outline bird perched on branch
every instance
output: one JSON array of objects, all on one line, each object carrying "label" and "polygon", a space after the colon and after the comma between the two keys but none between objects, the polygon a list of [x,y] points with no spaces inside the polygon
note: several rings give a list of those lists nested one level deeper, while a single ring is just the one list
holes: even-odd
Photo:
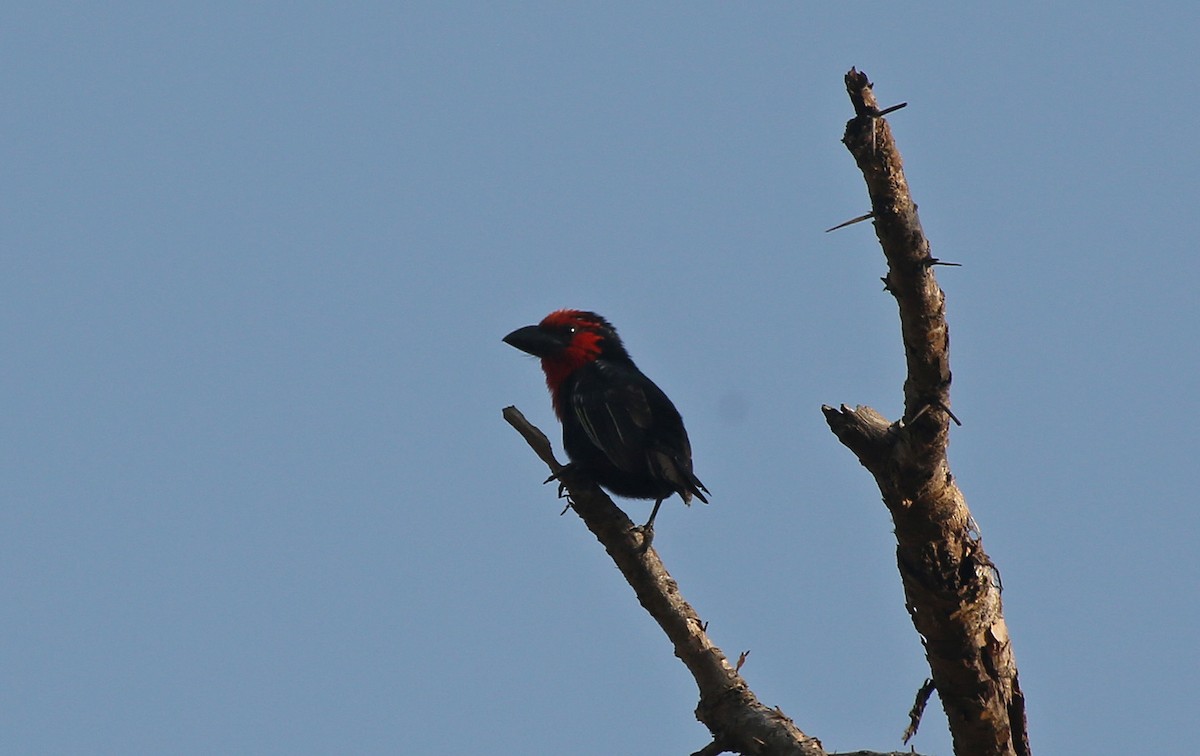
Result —
[{"label": "bird perched on branch", "polygon": [[613,326],[604,318],[592,312],[566,309],[550,313],[538,324],[519,328],[503,338],[509,345],[540,358],[556,414],[563,426],[563,445],[573,467],[616,495],[627,498],[656,500],[651,515],[642,529],[644,547],[653,539],[653,524],[662,501],[676,493],[689,505],[693,496],[705,503],[707,490],[693,472],[690,443],[680,414],[665,393],[636,367]]}]

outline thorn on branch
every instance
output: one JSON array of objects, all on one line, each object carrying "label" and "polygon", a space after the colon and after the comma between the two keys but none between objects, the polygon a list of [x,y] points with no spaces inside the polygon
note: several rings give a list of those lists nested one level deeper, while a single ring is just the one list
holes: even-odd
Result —
[{"label": "thorn on branch", "polygon": [[904,425],[912,425],[932,408],[936,408],[941,410],[946,413],[949,418],[954,421],[957,426],[962,427],[962,423],[942,401],[935,399],[923,405],[914,415],[911,419],[904,421]]},{"label": "thorn on branch", "polygon": [[905,102],[900,103],[881,110],[876,110],[876,112],[869,114],[874,117],[878,118],[906,107],[909,103]]},{"label": "thorn on branch", "polygon": [[935,688],[932,678],[927,678],[917,693],[915,699],[914,703],[909,713],[910,722],[903,734],[903,743],[907,744],[912,737],[916,734],[918,728],[925,708],[931,695]]},{"label": "thorn on branch", "polygon": [[740,672],[740,670],[744,664],[750,652],[749,650],[740,653],[735,666],[735,672]]},{"label": "thorn on branch", "polygon": [[945,404],[939,401],[937,403],[940,409],[942,409],[957,426],[962,427],[963,424]]},{"label": "thorn on branch", "polygon": [[839,224],[824,231],[828,233],[875,217],[873,211]]},{"label": "thorn on branch", "polygon": [[911,419],[905,421],[902,417],[901,421],[906,425],[910,425],[913,424],[923,416],[929,409],[931,405],[929,404],[925,404],[917,411]]},{"label": "thorn on branch", "polygon": [[922,261],[925,266],[930,267],[935,266],[958,267],[963,267],[960,263],[947,262],[931,256]]}]

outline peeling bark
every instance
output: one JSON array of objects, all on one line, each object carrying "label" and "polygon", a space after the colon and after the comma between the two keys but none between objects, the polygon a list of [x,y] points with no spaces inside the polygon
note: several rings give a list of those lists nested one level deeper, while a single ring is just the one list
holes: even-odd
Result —
[{"label": "peeling bark", "polygon": [[1022,692],[1002,610],[998,573],[983,547],[966,502],[951,473],[946,454],[949,437],[950,396],[949,332],[945,316],[945,298],[932,269],[941,262],[932,256],[904,176],[901,157],[866,76],[853,69],[846,75],[846,86],[857,116],[847,123],[843,141],[857,162],[868,187],[876,233],[889,265],[884,285],[898,303],[907,366],[903,418],[892,424],[870,407],[822,407],[831,430],[875,478],[895,525],[898,564],[909,614],[924,644],[934,684],[945,709],[957,754],[1030,755]]}]

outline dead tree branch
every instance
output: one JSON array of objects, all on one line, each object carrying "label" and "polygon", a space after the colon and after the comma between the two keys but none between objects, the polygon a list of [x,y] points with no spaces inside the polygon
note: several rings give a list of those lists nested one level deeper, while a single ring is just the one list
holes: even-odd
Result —
[{"label": "dead tree branch", "polygon": [[856,114],[847,124],[843,141],[854,157],[867,183],[876,233],[889,265],[884,287],[897,299],[907,365],[903,418],[892,424],[870,407],[822,407],[830,429],[876,479],[895,526],[898,564],[910,616],[925,646],[933,681],[946,712],[956,754],[1029,756],[1023,696],[1003,614],[997,570],[985,552],[966,503],[951,474],[946,454],[949,439],[951,370],[944,296],[932,269],[941,262],[932,257],[904,176],[901,158],[866,75],[851,68],[844,81]]},{"label": "dead tree branch", "polygon": [[693,675],[701,694],[695,717],[712,732],[713,742],[698,752],[706,755],[726,752],[787,756],[826,756],[818,740],[802,733],[786,715],[761,703],[718,647],[713,644],[695,610],[681,597],[678,587],[653,548],[642,550],[642,541],[631,520],[590,480],[572,474],[556,460],[544,433],[528,422],[514,406],[503,410],[504,419],[516,429],[562,483],[573,508],[598,539],[635,592],[640,603],[665,632],[675,648],[675,654]]}]

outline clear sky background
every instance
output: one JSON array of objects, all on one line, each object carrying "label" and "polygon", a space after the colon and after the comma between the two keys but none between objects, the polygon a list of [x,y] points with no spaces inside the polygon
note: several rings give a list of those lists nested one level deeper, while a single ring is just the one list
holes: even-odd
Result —
[{"label": "clear sky background", "polygon": [[[693,682],[595,540],[542,483],[546,470],[499,414],[510,403],[558,439],[538,363],[501,343],[502,335],[563,305],[597,310],[616,323],[634,357],[684,412],[711,506],[664,503],[654,544],[725,652],[751,651],[743,672],[755,691],[833,749],[898,749],[908,709],[928,670],[902,601],[889,519],[873,481],[825,427],[820,404],[869,404],[894,419],[902,407],[903,362],[895,305],[879,284],[885,265],[869,224],[822,232],[869,209],[862,178],[839,140],[851,110],[841,78],[852,65],[867,71],[883,104],[911,103],[891,118],[934,255],[964,265],[937,271],[947,295],[954,376],[951,463],[1003,577],[1005,606],[1039,754],[1194,751],[1200,624],[1197,487],[1200,300],[1196,55],[1200,10],[1180,3],[976,6],[879,3],[536,3],[9,3],[0,30],[0,213],[3,421],[0,425],[0,737],[7,753],[682,754],[705,745]],[[914,743],[925,754],[950,754],[944,716],[935,700]],[[634,520],[647,516],[649,502],[625,502]]]}]

